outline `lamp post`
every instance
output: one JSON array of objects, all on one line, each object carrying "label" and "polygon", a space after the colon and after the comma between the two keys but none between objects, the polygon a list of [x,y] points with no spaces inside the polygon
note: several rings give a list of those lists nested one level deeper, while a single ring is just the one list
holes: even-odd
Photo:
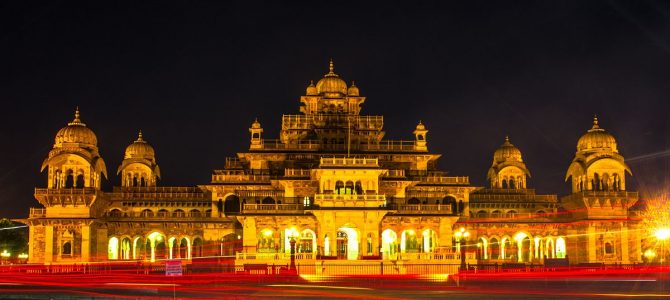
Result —
[{"label": "lamp post", "polygon": [[3,250],[3,251],[4,252],[0,253],[0,257],[2,257],[3,265],[5,262],[6,264],[8,260],[11,255],[7,250]]},{"label": "lamp post", "polygon": [[295,249],[296,241],[296,232],[293,228],[290,232],[289,238],[290,248],[290,263],[289,270],[290,270],[294,272],[296,271],[295,258],[295,253],[296,247]]},{"label": "lamp post", "polygon": [[455,237],[458,242],[460,253],[461,263],[460,270],[462,271],[466,269],[466,264],[465,260],[466,252],[465,246],[466,247],[465,243],[470,234],[468,231],[466,231],[464,227],[462,227],[455,233]]}]

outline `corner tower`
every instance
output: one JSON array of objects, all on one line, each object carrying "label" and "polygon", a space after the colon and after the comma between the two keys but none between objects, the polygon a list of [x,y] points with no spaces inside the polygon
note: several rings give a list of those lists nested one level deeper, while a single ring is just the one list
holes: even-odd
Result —
[{"label": "corner tower", "polygon": [[116,173],[121,175],[123,187],[135,187],[156,186],[157,179],[160,179],[160,169],[156,161],[154,148],[147,142],[143,138],[142,132],[140,131],[136,140],[126,148],[123,160]]},{"label": "corner tower", "polygon": [[90,129],[81,121],[78,107],[75,112],[74,120],[65,127],[59,130],[55,138],[53,148],[49,153],[42,165],[41,170],[48,168],[48,188],[52,189],[69,188],[91,188],[100,189],[101,176],[107,177],[107,172],[105,163],[99,153],[97,145],[97,138],[94,132]]},{"label": "corner tower", "polygon": [[623,157],[619,152],[615,138],[609,133],[599,126],[598,117],[594,117],[592,127],[578,140],[576,153],[574,158],[567,171],[565,181],[571,180],[572,193],[583,191],[626,191],[625,177],[626,173],[632,175],[630,168],[626,164]]},{"label": "corner tower", "polygon": [[504,142],[494,153],[493,162],[491,168],[489,169],[487,177],[490,183],[491,188],[506,189],[525,189],[527,180],[531,175],[522,158],[522,154],[520,150],[510,142],[509,137],[506,136]]}]

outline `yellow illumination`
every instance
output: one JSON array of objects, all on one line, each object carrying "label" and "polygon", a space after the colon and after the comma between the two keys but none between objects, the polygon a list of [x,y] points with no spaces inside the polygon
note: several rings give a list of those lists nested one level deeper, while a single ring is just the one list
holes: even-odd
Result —
[{"label": "yellow illumination", "polygon": [[651,249],[649,249],[645,251],[643,255],[648,259],[653,259],[656,255],[656,253]]},{"label": "yellow illumination", "polygon": [[2,254],[1,252],[0,255],[1,256],[4,258],[6,258],[10,257],[11,254],[6,250],[3,250]]},{"label": "yellow illumination", "polygon": [[268,237],[272,236],[273,232],[272,230],[267,229],[263,231],[263,235],[266,237]]},{"label": "yellow illumination", "polygon": [[668,239],[669,237],[670,239],[670,229],[666,228],[660,228],[655,231],[655,234],[654,234],[657,239],[663,241]]},{"label": "yellow illumination", "polygon": [[410,230],[407,231],[409,235],[414,236],[415,235],[415,231],[410,229]]}]

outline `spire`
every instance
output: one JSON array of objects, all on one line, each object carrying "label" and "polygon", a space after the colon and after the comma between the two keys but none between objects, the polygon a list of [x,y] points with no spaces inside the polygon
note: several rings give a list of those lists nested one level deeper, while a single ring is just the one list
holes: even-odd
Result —
[{"label": "spire", "polygon": [[68,123],[68,125],[78,125],[85,126],[85,125],[80,119],[80,113],[79,108],[77,105],[76,107],[74,119],[72,122]]},{"label": "spire", "polygon": [[334,65],[333,60],[331,57],[329,64],[329,74],[334,74]]},{"label": "spire", "polygon": [[594,114],[593,121],[593,125],[591,129],[587,131],[590,131],[588,132],[597,131],[605,131],[599,125],[599,123],[598,118],[596,114]]},{"label": "spire", "polygon": [[142,131],[140,130],[139,130],[137,142],[144,142],[143,137]]},{"label": "spire", "polygon": [[352,80],[351,87],[356,87],[355,83],[356,82]]},{"label": "spire", "polygon": [[505,143],[510,143],[510,140],[508,135],[506,135],[505,138]]},{"label": "spire", "polygon": [[314,87],[314,83],[313,80],[310,80],[310,84],[309,85],[310,87]]}]

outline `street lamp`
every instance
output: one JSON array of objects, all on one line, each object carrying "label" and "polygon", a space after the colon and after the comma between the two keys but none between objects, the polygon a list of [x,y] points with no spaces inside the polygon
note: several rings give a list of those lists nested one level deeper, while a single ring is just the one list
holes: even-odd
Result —
[{"label": "street lamp", "polygon": [[461,263],[460,269],[465,271],[466,266],[465,259],[466,251],[465,247],[466,247],[465,243],[470,234],[468,231],[466,231],[464,227],[462,227],[455,233],[455,237],[458,242],[458,247],[460,251]]},{"label": "street lamp", "polygon": [[295,247],[297,235],[297,230],[296,232],[295,228],[291,228],[289,232],[289,236],[290,250],[290,263],[289,270],[296,272],[295,257]]},{"label": "street lamp", "polygon": [[11,255],[5,248],[1,254],[0,252],[0,258],[1,256],[3,261],[7,261]]}]

